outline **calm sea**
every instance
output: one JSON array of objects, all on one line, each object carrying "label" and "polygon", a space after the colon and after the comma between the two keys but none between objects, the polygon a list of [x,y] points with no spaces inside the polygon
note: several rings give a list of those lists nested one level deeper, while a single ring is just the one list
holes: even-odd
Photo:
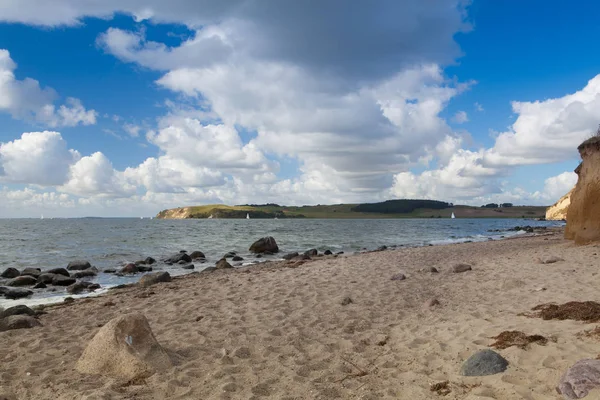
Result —
[{"label": "calm sea", "polygon": [[[545,226],[559,226],[563,223],[517,219],[384,219],[363,220],[267,219],[236,220],[232,219],[170,220],[117,218],[113,219],[84,218],[80,219],[0,219],[0,271],[12,266],[20,270],[26,267],[37,267],[43,270],[59,267],[66,267],[69,261],[81,259],[89,261],[99,269],[112,268],[150,256],[158,260],[183,250],[204,252],[208,263],[195,265],[197,271],[212,265],[227,252],[234,251],[244,259],[243,264],[280,258],[285,253],[316,248],[321,252],[327,249],[349,253],[384,246],[419,246],[431,244],[437,245],[459,242],[498,239],[518,234],[507,230],[518,225]],[[281,254],[258,259],[247,252],[252,241],[264,236],[274,236],[280,248]],[[94,281],[105,287],[136,281],[139,277],[121,277],[100,273]],[[173,276],[191,272],[178,266],[170,266],[160,263],[153,265],[154,270],[168,270]],[[54,293],[41,291],[25,303],[39,302],[41,297],[65,295],[61,292]],[[13,304],[18,302],[0,300],[0,305]]]}]

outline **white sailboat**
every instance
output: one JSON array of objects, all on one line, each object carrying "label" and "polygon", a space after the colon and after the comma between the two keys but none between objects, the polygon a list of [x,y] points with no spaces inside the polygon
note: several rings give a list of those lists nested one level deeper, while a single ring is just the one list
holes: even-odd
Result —
[{"label": "white sailboat", "polygon": [[43,213],[41,216],[42,221],[44,218]]},{"label": "white sailboat", "polygon": [[214,218],[212,214],[207,218],[209,219],[213,219]]},{"label": "white sailboat", "polygon": [[249,213],[247,213],[246,218],[246,219],[250,219]]},{"label": "white sailboat", "polygon": [[454,219],[456,218],[454,213],[452,211],[451,218]]}]

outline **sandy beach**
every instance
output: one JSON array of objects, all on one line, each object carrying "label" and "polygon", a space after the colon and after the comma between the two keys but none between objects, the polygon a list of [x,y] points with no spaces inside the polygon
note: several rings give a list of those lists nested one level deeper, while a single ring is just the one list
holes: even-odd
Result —
[{"label": "sandy beach", "polygon": [[[581,358],[595,358],[600,352],[600,341],[576,335],[597,325],[573,321],[545,320],[519,315],[542,303],[599,300],[598,245],[578,246],[563,239],[561,230],[545,235],[498,241],[393,250],[323,259],[302,264],[284,263],[196,274],[146,288],[136,287],[114,290],[102,296],[46,308],[47,313],[39,317],[42,327],[0,332],[0,399],[405,399],[560,399],[555,388],[563,372]],[[175,367],[135,383],[76,372],[77,359],[100,328],[114,317],[131,312],[144,313],[159,343],[171,354]],[[526,348],[511,347],[497,351],[511,363],[503,374],[468,378],[459,374],[462,363],[477,350],[489,348],[493,337],[506,330],[519,330],[529,335],[538,334],[550,339],[546,345],[531,344]],[[472,265],[472,271],[452,274],[451,267],[459,262]],[[431,384],[449,381],[445,393],[431,391]],[[554,256],[565,260],[541,265],[539,259]],[[390,280],[397,273],[404,273],[406,280]],[[600,392],[592,392],[585,399],[599,399]],[[431,266],[439,269],[439,273],[420,271]],[[435,297],[440,305],[425,304]]]}]

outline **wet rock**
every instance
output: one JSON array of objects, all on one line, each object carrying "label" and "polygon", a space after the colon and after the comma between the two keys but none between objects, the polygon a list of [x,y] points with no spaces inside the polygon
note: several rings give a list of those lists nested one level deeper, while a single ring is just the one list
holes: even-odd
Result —
[{"label": "wet rock", "polygon": [[14,300],[27,297],[33,295],[33,291],[25,289],[19,288],[3,288],[5,289],[0,291],[4,296],[6,298]]},{"label": "wet rock", "polygon": [[149,272],[153,271],[153,268],[148,266],[142,265],[138,265],[137,267],[139,272]]},{"label": "wet rock", "polygon": [[157,262],[156,261],[155,259],[151,257],[148,257],[144,260],[147,265],[151,265]]},{"label": "wet rock", "polygon": [[253,253],[263,253],[267,252],[274,253],[280,252],[279,251],[278,245],[273,237],[269,236],[270,237],[264,237],[260,239],[255,242],[250,246],[249,251]]},{"label": "wet rock", "polygon": [[304,255],[311,257],[317,256],[318,255],[318,251],[317,250],[313,248],[314,249],[310,249],[304,252]]},{"label": "wet rock", "polygon": [[83,282],[77,282],[67,287],[66,289],[69,294],[78,294],[84,291],[87,287]]},{"label": "wet rock", "polygon": [[68,286],[76,282],[76,279],[72,277],[66,277],[62,275],[54,275],[51,283],[55,286]]},{"label": "wet rock", "polygon": [[28,286],[32,286],[36,284],[38,279],[32,276],[26,275],[25,276],[21,276],[11,279],[7,284],[8,286],[13,287]]},{"label": "wet rock", "polygon": [[218,269],[226,269],[233,268],[227,261],[225,258],[223,258],[217,262],[215,268]]},{"label": "wet rock", "polygon": [[0,332],[5,331],[17,329],[27,329],[39,326],[41,326],[41,324],[38,320],[31,316],[27,315],[12,315],[0,320]]},{"label": "wet rock", "polygon": [[353,301],[350,297],[346,296],[346,298],[345,296],[341,302],[342,307],[343,306],[348,305],[353,303]]},{"label": "wet rock", "polygon": [[112,268],[107,268],[109,269],[106,269],[102,272],[107,273],[116,273],[116,269]]},{"label": "wet rock", "polygon": [[227,253],[222,257],[225,258],[231,258],[237,255],[238,254],[234,251],[231,251]]},{"label": "wet rock", "polygon": [[384,251],[388,249],[388,247],[384,245],[379,247],[378,246],[377,251]]},{"label": "wet rock", "polygon": [[188,264],[188,262],[189,261],[181,260],[176,264],[183,265]]},{"label": "wet rock", "polygon": [[600,387],[600,360],[594,359],[585,359],[576,362],[573,366],[569,368],[561,378],[557,388],[558,392],[563,395],[565,399],[580,399],[586,397],[589,393],[589,391]]},{"label": "wet rock", "polygon": [[22,276],[31,276],[35,278],[39,277],[39,276],[41,273],[41,269],[37,268],[32,268],[28,267],[30,268],[26,268],[19,274]]},{"label": "wet rock", "polygon": [[166,370],[172,367],[172,363],[167,353],[156,340],[144,315],[136,313],[119,316],[102,327],[90,342],[76,364],[76,368],[80,373],[105,376],[129,381],[146,378],[157,372]]},{"label": "wet rock", "polygon": [[331,250],[325,250],[323,254],[326,255],[331,255],[333,254]]},{"label": "wet rock", "polygon": [[304,253],[293,258],[293,261],[302,261],[311,260],[311,258],[308,254]]},{"label": "wet rock", "polygon": [[47,288],[47,285],[44,283],[40,282],[38,283],[32,287],[34,288],[32,289],[42,289]]},{"label": "wet rock", "polygon": [[293,253],[289,253],[283,256],[282,258],[286,260],[290,260],[298,256],[300,254],[297,252],[291,252]]},{"label": "wet rock", "polygon": [[12,315],[24,315],[35,316],[36,312],[27,306],[25,305],[18,305],[16,306],[10,307],[1,312],[0,313],[0,319],[2,319],[8,317]]},{"label": "wet rock", "polygon": [[37,278],[37,282],[40,283],[48,284],[52,284],[53,280],[56,276],[63,276],[65,275],[61,275],[52,273],[43,273]]},{"label": "wet rock", "polygon": [[56,268],[45,271],[45,273],[62,275],[68,277],[70,277],[70,273],[64,268]]},{"label": "wet rock", "polygon": [[94,269],[96,268],[91,268],[89,269],[75,272],[72,276],[74,278],[79,279],[87,277],[93,277],[97,275],[97,270]]},{"label": "wet rock", "polygon": [[144,260],[138,260],[133,263],[138,266],[145,265],[146,265],[146,261]]},{"label": "wet rock", "polygon": [[236,262],[237,261],[241,261],[245,260],[241,257],[236,255],[237,256],[233,256],[232,259],[232,261]]},{"label": "wet rock", "polygon": [[91,264],[87,261],[81,260],[77,260],[70,262],[67,267],[67,270],[84,270],[90,268],[91,268]]},{"label": "wet rock", "polygon": [[473,354],[470,358],[466,360],[461,369],[461,374],[464,376],[483,376],[497,374],[505,371],[509,364],[507,360],[493,350],[485,349]]},{"label": "wet rock", "polygon": [[195,268],[194,264],[190,264],[188,265],[182,266],[182,269],[189,270],[193,270]]},{"label": "wet rock", "polygon": [[157,273],[152,273],[142,276],[139,282],[140,286],[147,287],[158,283],[169,282],[171,281],[171,275],[167,272],[155,272]]},{"label": "wet rock", "polygon": [[122,274],[134,274],[139,272],[138,266],[132,263],[130,263],[126,265],[120,270],[121,275]]},{"label": "wet rock", "polygon": [[91,284],[86,288],[90,291],[93,291],[101,288],[101,285],[97,283],[93,283]]},{"label": "wet rock", "polygon": [[396,273],[398,274],[394,274],[390,279],[393,281],[401,280],[405,280],[406,278],[406,276],[405,275],[401,273]]},{"label": "wet rock", "polygon": [[342,251],[338,252],[337,251],[336,255],[341,255],[345,253]]},{"label": "wet rock", "polygon": [[452,267],[452,272],[456,273],[460,273],[472,270],[472,268],[470,265],[466,264],[457,264]]},{"label": "wet rock", "polygon": [[10,279],[20,276],[20,272],[15,268],[10,267],[6,269],[0,275],[0,277]]},{"label": "wet rock", "polygon": [[192,262],[192,258],[188,254],[184,253],[179,253],[170,257],[166,260],[165,261],[173,264],[177,264],[178,262],[183,260],[184,261],[188,263]]}]

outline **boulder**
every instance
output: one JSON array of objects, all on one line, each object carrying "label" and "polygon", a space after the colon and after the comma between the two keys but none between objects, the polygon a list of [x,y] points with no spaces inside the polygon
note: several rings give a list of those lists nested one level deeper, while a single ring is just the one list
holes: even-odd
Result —
[{"label": "boulder", "polygon": [[6,284],[9,286],[13,287],[28,286],[32,286],[36,284],[37,283],[37,279],[32,276],[27,275],[23,276],[20,276],[12,279]]},{"label": "boulder", "polygon": [[151,257],[148,257],[144,260],[146,264],[151,265],[157,262],[156,261],[155,259]]},{"label": "boulder", "polygon": [[452,272],[456,273],[460,273],[472,270],[472,268],[470,265],[466,264],[457,264],[452,267]]},{"label": "boulder", "polygon": [[311,249],[304,252],[304,255],[311,257],[317,256],[318,255],[318,251],[315,249]]},{"label": "boulder", "polygon": [[464,376],[482,376],[491,375],[503,372],[507,369],[509,362],[493,350],[485,349],[474,354],[466,360],[461,369],[461,374]]},{"label": "boulder", "polygon": [[325,250],[323,254],[326,255],[331,255],[333,254],[331,250]]},{"label": "boulder", "polygon": [[70,273],[64,268],[56,268],[45,271],[45,273],[62,275],[68,277],[70,277]]},{"label": "boulder", "polygon": [[20,274],[22,276],[31,276],[37,278],[41,273],[41,269],[28,267],[29,268],[25,268]]},{"label": "boulder", "polygon": [[132,263],[130,263],[126,265],[120,270],[121,275],[122,274],[134,274],[138,272],[139,272],[138,266]]},{"label": "boulder", "polygon": [[47,288],[47,285],[45,283],[39,282],[37,284],[33,286],[33,289],[42,289]]},{"label": "boulder", "polygon": [[399,273],[392,275],[393,276],[389,279],[393,281],[400,280],[405,280],[406,278],[406,276],[405,275],[401,273]]},{"label": "boulder", "polygon": [[206,258],[203,252],[199,251],[193,251],[190,255],[191,259],[195,259]]},{"label": "boulder", "polygon": [[37,282],[40,283],[48,284],[52,284],[53,281],[56,276],[61,276],[66,277],[68,276],[58,274],[50,273],[43,273],[37,278]]},{"label": "boulder", "polygon": [[33,295],[33,291],[25,289],[19,288],[5,288],[7,289],[1,291],[5,298],[15,300]]},{"label": "boulder", "polygon": [[67,267],[67,270],[84,270],[86,269],[91,268],[91,264],[87,261],[81,260],[77,260],[69,263]]},{"label": "boulder", "polygon": [[195,268],[194,264],[190,264],[188,265],[182,266],[182,269],[189,270],[193,270]]},{"label": "boulder", "polygon": [[253,253],[262,253],[269,252],[273,254],[279,252],[278,245],[273,237],[269,236],[270,237],[264,237],[260,239],[255,242],[250,246],[249,251]]},{"label": "boulder", "polygon": [[66,289],[66,291],[70,294],[78,294],[84,291],[87,287],[87,285],[82,282],[77,282],[73,284],[68,286]]},{"label": "boulder", "polygon": [[142,276],[139,282],[140,286],[147,287],[158,283],[165,282],[171,282],[171,275],[167,272],[155,272],[157,273],[152,273]]},{"label": "boulder", "polygon": [[76,279],[72,277],[68,277],[61,275],[54,275],[51,284],[55,286],[68,286],[75,283]]},{"label": "boulder", "polygon": [[289,253],[283,256],[282,258],[286,260],[290,260],[298,256],[300,254],[297,252],[291,252],[293,253]]},{"label": "boulder", "polygon": [[150,272],[154,269],[151,267],[142,265],[138,265],[137,267],[139,272]]},{"label": "boulder", "polygon": [[189,263],[189,262],[184,260],[180,260],[177,264],[181,265],[185,265]]},{"label": "boulder", "polygon": [[189,254],[183,253],[178,253],[168,258],[165,262],[175,264],[182,260],[188,263],[192,261],[192,259]]},{"label": "boulder", "polygon": [[20,272],[15,268],[10,267],[6,269],[0,275],[1,278],[5,278],[10,279],[20,276]]},{"label": "boulder", "polygon": [[216,263],[216,269],[224,269],[233,268],[227,261],[225,258],[223,258]]},{"label": "boulder", "polygon": [[543,257],[538,258],[538,262],[542,264],[551,264],[563,261],[565,260],[561,258],[556,256],[545,256]]},{"label": "boulder", "polygon": [[0,319],[1,319],[14,315],[24,315],[35,316],[36,312],[27,306],[25,305],[19,305],[11,307],[10,307],[1,312],[0,313]]},{"label": "boulder", "polygon": [[131,381],[147,378],[157,372],[169,369],[173,365],[167,353],[159,344],[153,334],[146,318],[143,314],[136,313],[119,316],[113,319],[101,328],[90,342],[77,362],[76,368],[80,373],[98,375]]},{"label": "boulder", "polygon": [[600,360],[594,359],[584,359],[577,362],[567,370],[560,380],[557,389],[558,392],[563,395],[565,399],[580,399],[586,397],[592,389],[600,388]]},{"label": "boulder", "polygon": [[133,263],[138,266],[142,265],[146,265],[146,261],[144,260],[138,260]]},{"label": "boulder", "polygon": [[42,326],[40,322],[32,316],[26,315],[12,315],[7,317],[0,320],[0,332],[17,329],[27,329],[39,326]]},{"label": "boulder", "polygon": [[237,256],[233,256],[232,259],[232,261],[236,262],[237,261],[241,261],[245,260],[241,257],[236,255]]},{"label": "boulder", "polygon": [[95,268],[91,268],[89,269],[75,272],[72,276],[74,278],[79,279],[87,277],[93,277],[97,275],[97,270],[93,269]]},{"label": "boulder", "polygon": [[103,273],[107,273],[112,274],[110,273],[115,273],[117,272],[116,269],[112,268],[108,268],[108,269],[103,270]]}]

